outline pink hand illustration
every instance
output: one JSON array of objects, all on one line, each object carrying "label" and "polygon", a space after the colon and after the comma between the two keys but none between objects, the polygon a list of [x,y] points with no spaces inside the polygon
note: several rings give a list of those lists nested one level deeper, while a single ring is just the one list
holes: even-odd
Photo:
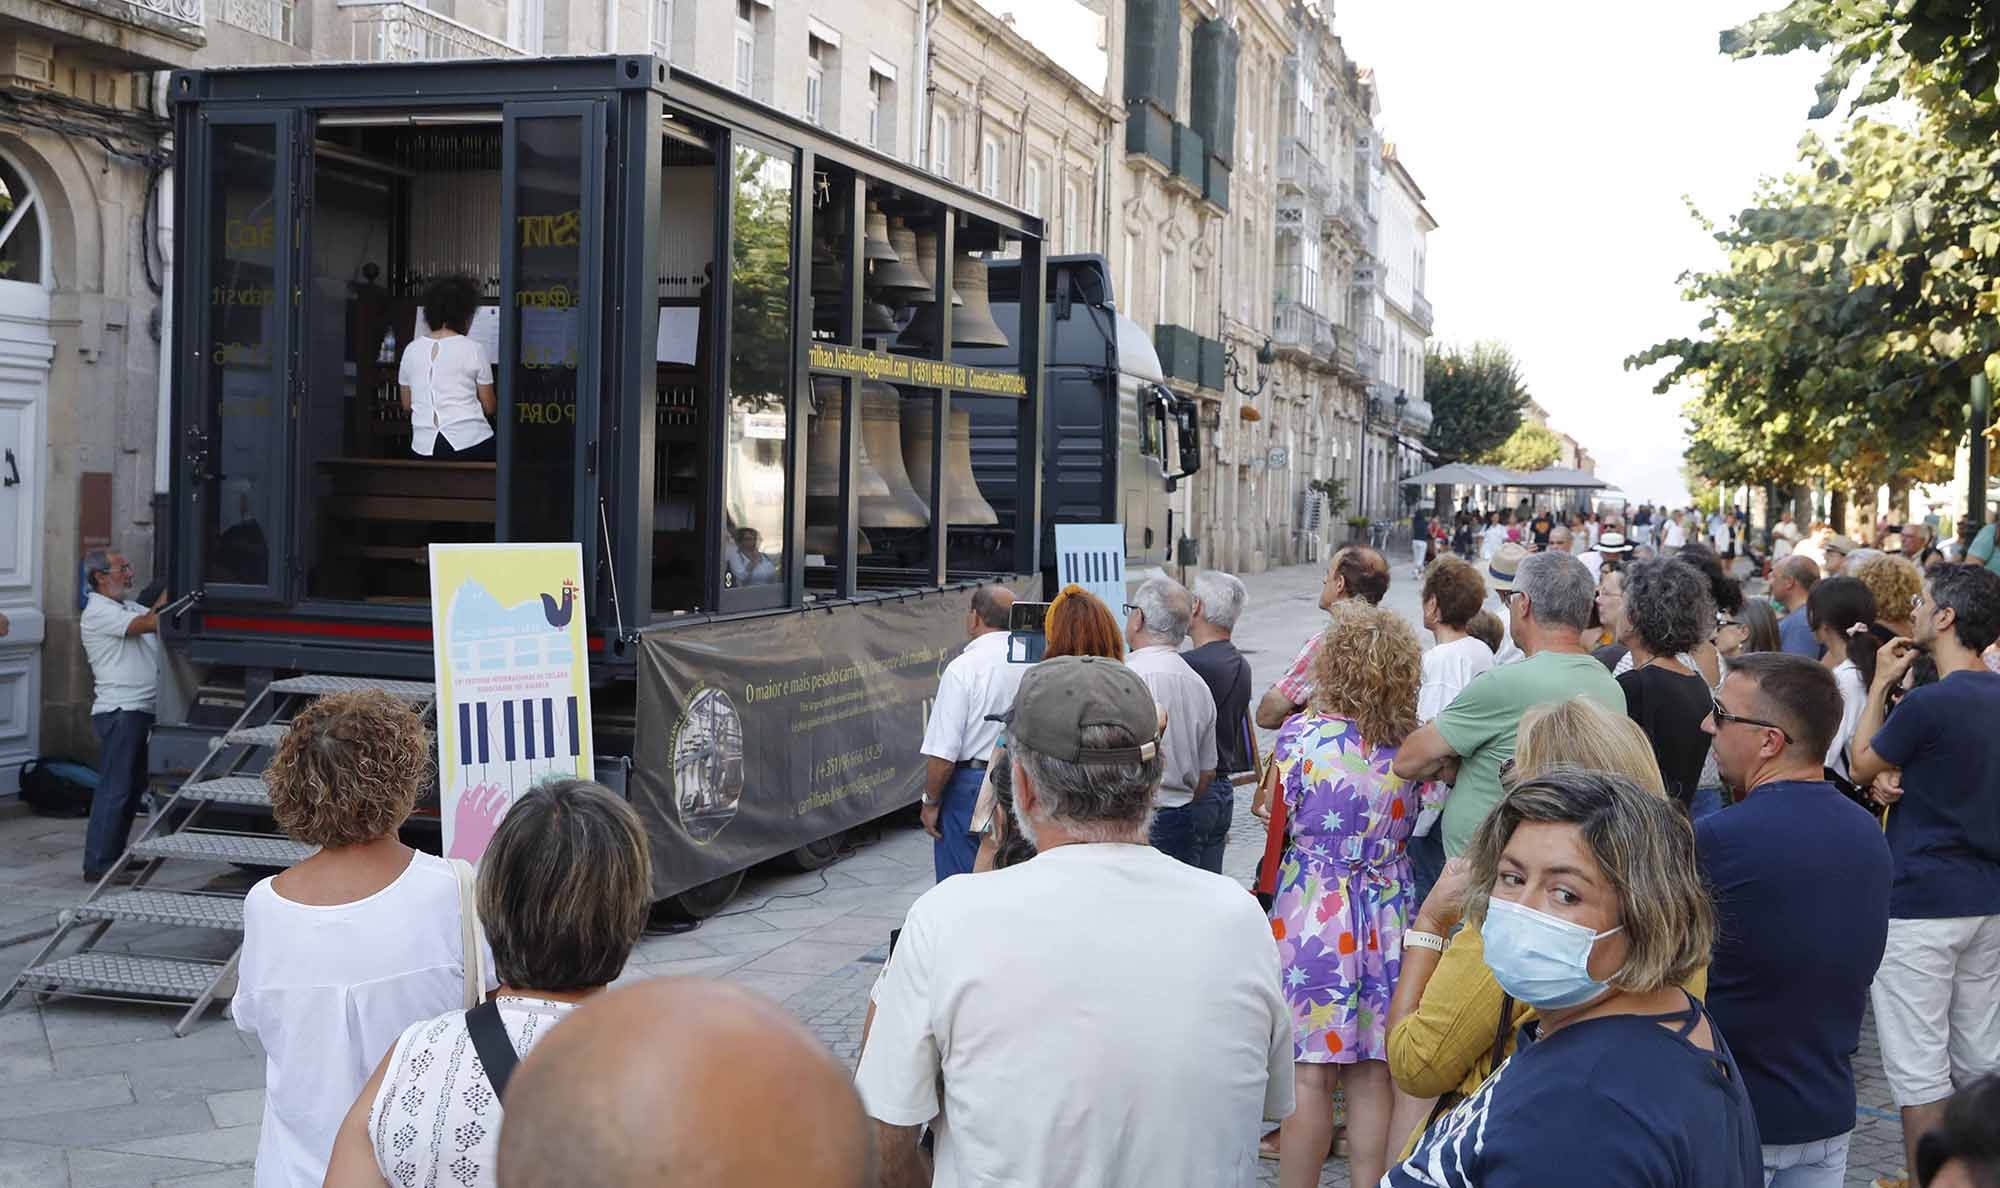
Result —
[{"label": "pink hand illustration", "polygon": [[461,791],[453,820],[453,833],[449,857],[476,863],[483,854],[509,805],[507,792],[498,785],[489,783],[469,786]]}]

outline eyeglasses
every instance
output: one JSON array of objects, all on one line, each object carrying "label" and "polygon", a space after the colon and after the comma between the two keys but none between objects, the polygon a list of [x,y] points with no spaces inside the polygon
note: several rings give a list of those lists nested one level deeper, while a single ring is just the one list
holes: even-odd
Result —
[{"label": "eyeglasses", "polygon": [[1134,604],[1124,603],[1121,608],[1129,615],[1135,613],[1143,614],[1142,608]]},{"label": "eyeglasses", "polygon": [[1777,730],[1788,746],[1795,740],[1782,726],[1769,721],[1732,714],[1725,710],[1717,699],[1712,698],[1711,703],[1713,716],[1719,724],[1736,723]]},{"label": "eyeglasses", "polygon": [[1497,778],[1502,784],[1510,782],[1515,768],[1515,758],[1511,756],[1502,761],[1498,769]]},{"label": "eyeglasses", "polygon": [[1920,592],[1911,596],[1910,603],[1910,607],[1913,611],[1921,609],[1924,603],[1924,595]]}]

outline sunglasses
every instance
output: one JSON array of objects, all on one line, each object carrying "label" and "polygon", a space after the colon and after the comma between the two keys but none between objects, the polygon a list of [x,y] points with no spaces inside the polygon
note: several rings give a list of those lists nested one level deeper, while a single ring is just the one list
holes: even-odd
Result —
[{"label": "sunglasses", "polygon": [[1717,699],[1711,698],[1712,714],[1718,724],[1736,723],[1777,730],[1788,746],[1796,740],[1781,726],[1773,722],[1733,714],[1725,710]]}]

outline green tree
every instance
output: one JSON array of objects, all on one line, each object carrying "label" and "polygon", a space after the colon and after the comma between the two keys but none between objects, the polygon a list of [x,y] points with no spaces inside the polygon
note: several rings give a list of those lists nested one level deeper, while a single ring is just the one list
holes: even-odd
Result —
[{"label": "green tree", "polygon": [[1471,348],[1452,347],[1429,352],[1425,359],[1425,395],[1434,417],[1425,441],[1443,463],[1479,457],[1500,447],[1519,426],[1530,397],[1515,359],[1505,346],[1491,341],[1475,343]]},{"label": "green tree", "polygon": [[1561,440],[1553,431],[1541,426],[1530,423],[1519,425],[1503,443],[1477,460],[1520,471],[1538,471],[1553,465],[1560,459],[1562,451]]}]

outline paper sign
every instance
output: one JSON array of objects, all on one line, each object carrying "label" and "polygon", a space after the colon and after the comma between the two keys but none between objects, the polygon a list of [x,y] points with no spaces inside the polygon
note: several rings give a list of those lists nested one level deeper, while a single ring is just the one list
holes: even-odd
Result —
[{"label": "paper sign", "polygon": [[[500,326],[498,305],[482,305],[475,309],[468,336],[480,347],[486,361],[491,365],[499,359],[499,340]],[[413,327],[413,339],[420,339],[428,335],[432,328],[428,322],[425,308],[420,305],[416,308]]]},{"label": "paper sign", "polygon": [[539,780],[565,776],[592,778],[594,771],[580,544],[571,542],[550,544],[430,544],[429,549],[441,815],[445,855],[477,863],[507,810]]},{"label": "paper sign", "polygon": [[1125,617],[1121,608],[1127,599],[1124,557],[1124,530],[1121,523],[1106,524],[1055,524],[1056,549],[1055,566],[1059,586],[1075,583],[1100,598],[1120,622]]},{"label": "paper sign", "polygon": [[695,307],[663,307],[659,310],[656,343],[656,363],[694,364],[699,327],[700,310]]}]

